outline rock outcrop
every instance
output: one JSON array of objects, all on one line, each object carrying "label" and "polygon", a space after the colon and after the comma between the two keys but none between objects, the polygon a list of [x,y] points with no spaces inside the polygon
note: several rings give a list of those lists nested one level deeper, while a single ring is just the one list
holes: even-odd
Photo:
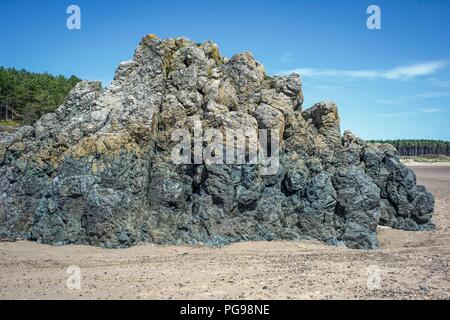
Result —
[{"label": "rock outcrop", "polygon": [[[330,102],[321,102],[304,111],[301,78],[297,75],[269,77],[250,53],[238,54],[228,60],[220,55],[217,45],[208,41],[199,45],[184,38],[161,40],[150,34],[141,41],[132,60],[120,64],[111,85],[104,89],[99,82],[83,81],[74,88],[58,111],[43,116],[35,125],[22,127],[11,133],[0,133],[0,236],[10,238],[23,238],[51,244],[87,244],[108,247],[126,247],[143,241],[161,244],[195,244],[218,245],[239,241],[289,239],[316,239],[352,248],[371,249],[377,247],[376,227],[382,225],[408,230],[431,230],[434,226],[431,220],[435,199],[423,186],[417,186],[415,173],[400,163],[399,154],[391,145],[367,143],[347,131],[341,136],[337,106]],[[180,142],[171,139],[175,130],[186,128],[192,132],[197,122],[204,128],[229,129],[277,129],[279,136],[279,169],[271,175],[261,175],[261,164],[174,163],[171,156],[173,148]]]}]

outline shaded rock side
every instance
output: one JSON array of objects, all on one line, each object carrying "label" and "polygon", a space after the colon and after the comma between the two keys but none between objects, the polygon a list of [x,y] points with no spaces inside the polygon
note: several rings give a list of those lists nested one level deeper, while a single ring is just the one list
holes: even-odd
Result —
[{"label": "shaded rock side", "polygon": [[[377,247],[376,228],[379,224],[407,230],[431,230],[434,226],[431,220],[435,198],[422,186],[417,186],[414,172],[400,163],[398,153],[391,145],[367,143],[348,132],[341,135],[337,106],[330,102],[321,102],[304,111],[301,78],[297,75],[269,77],[250,53],[237,54],[230,59],[222,57],[215,43],[196,44],[184,38],[161,40],[150,34],[141,41],[132,60],[120,64],[111,85],[104,89],[99,82],[83,81],[72,90],[61,107],[54,113],[45,115],[32,126],[21,127],[13,132],[0,132],[0,237],[5,238],[23,238],[56,245],[71,244],[87,244],[108,247],[127,247],[140,242],[163,244],[196,244],[219,245],[237,241],[291,239],[316,239],[353,248],[370,249]],[[226,165],[204,164],[175,165],[171,159],[171,152],[177,142],[170,139],[174,130],[184,128],[191,130],[199,120],[204,128],[229,128],[280,129],[280,169],[271,176],[260,175],[259,164]]]}]

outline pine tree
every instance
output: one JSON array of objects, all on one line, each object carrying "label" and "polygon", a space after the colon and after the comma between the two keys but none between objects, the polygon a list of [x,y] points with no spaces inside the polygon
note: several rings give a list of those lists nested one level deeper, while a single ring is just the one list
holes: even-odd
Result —
[{"label": "pine tree", "polygon": [[402,140],[374,140],[369,142],[388,143],[393,145],[399,152],[401,156],[416,156],[432,154],[440,154],[450,156],[450,141],[436,140],[426,140],[422,139],[418,140],[410,139],[406,139]]},{"label": "pine tree", "polygon": [[67,78],[63,76],[54,76],[47,73],[41,74],[28,72],[24,70],[19,71],[13,68],[7,68],[0,67],[0,120],[9,121],[13,121],[25,124],[31,124],[44,114],[56,110],[63,102],[68,93],[81,79],[74,76]]}]

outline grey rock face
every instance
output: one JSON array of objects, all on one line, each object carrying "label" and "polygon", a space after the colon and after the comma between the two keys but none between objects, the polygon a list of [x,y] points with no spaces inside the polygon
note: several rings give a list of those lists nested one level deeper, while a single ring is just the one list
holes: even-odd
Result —
[{"label": "grey rock face", "polygon": [[[78,84],[55,113],[44,115],[33,127],[22,127],[10,133],[0,132],[0,238],[23,238],[56,245],[71,244],[88,244],[106,247],[127,247],[143,241],[161,244],[196,244],[219,245],[237,241],[291,239],[316,239],[353,248],[370,249],[377,247],[376,228],[379,224],[407,230],[428,230],[434,227],[431,219],[435,199],[423,186],[417,186],[414,172],[400,163],[399,155],[392,146],[367,143],[348,132],[341,135],[337,106],[329,102],[322,102],[304,111],[302,85],[299,75],[268,77],[264,69],[249,53],[238,54],[229,60],[220,56],[217,46],[210,42],[196,44],[184,38],[161,40],[149,35],[140,43],[132,60],[120,64],[112,84],[104,90],[98,82],[85,81]],[[199,120],[203,127],[224,130],[228,128],[280,129],[280,166],[275,174],[261,175],[260,164],[229,164],[191,163],[176,165],[171,158],[172,149],[178,142],[171,139],[174,130],[186,128],[192,132]]]}]

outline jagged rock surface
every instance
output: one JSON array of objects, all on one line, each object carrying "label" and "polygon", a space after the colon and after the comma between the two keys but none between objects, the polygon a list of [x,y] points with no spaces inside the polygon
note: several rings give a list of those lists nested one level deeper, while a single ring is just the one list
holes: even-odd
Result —
[{"label": "jagged rock surface", "polygon": [[[132,60],[120,64],[112,84],[104,90],[98,82],[84,81],[78,84],[55,113],[44,115],[33,127],[22,127],[12,133],[0,133],[0,236],[11,238],[19,237],[51,244],[88,244],[109,247],[126,247],[143,241],[161,244],[196,244],[219,245],[236,241],[288,239],[316,239],[353,248],[371,249],[377,247],[376,228],[379,224],[407,230],[428,230],[434,227],[431,218],[435,199],[423,186],[416,186],[415,173],[400,163],[398,152],[391,145],[367,143],[346,131],[341,137],[337,108],[334,103],[322,102],[304,111],[300,77],[296,75],[269,77],[250,53],[238,54],[228,60],[220,56],[217,46],[210,42],[197,44],[183,38],[162,40],[148,35],[140,43]],[[281,132],[280,171],[272,176],[262,176],[257,165],[175,165],[171,160],[171,151],[176,142],[171,142],[171,133],[178,128],[191,128],[199,119],[204,127],[225,128],[279,128]]]}]

